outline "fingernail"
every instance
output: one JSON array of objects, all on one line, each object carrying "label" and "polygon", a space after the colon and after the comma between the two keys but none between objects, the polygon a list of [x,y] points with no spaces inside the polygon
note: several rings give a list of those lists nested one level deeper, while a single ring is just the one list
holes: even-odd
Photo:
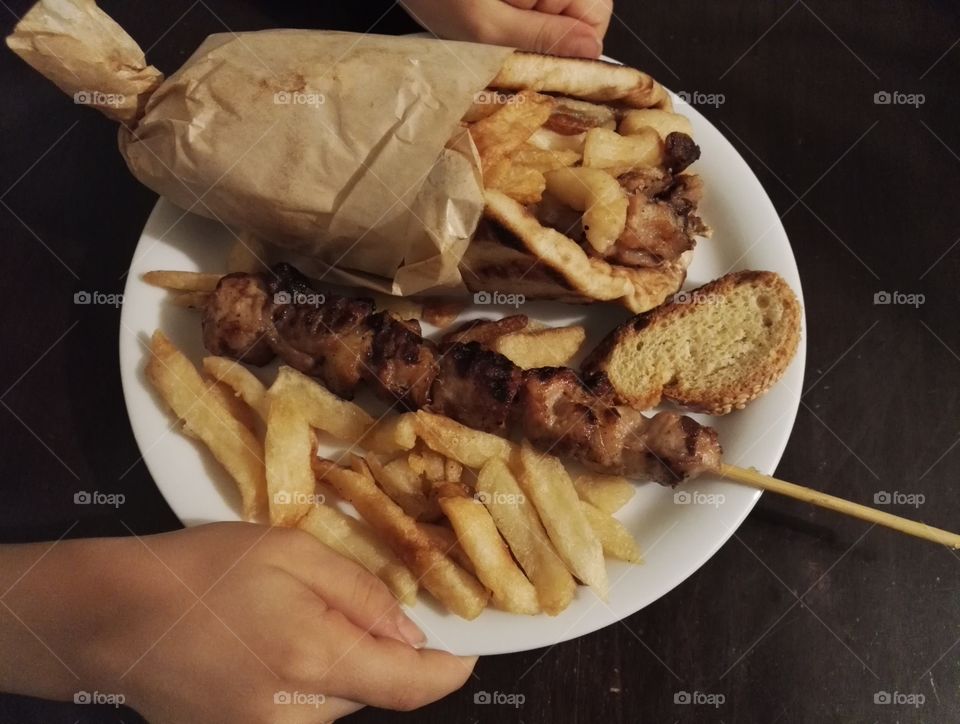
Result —
[{"label": "fingernail", "polygon": [[577,57],[590,58],[595,58],[599,57],[602,51],[602,42],[594,35],[585,35],[572,40],[567,49],[569,55]]},{"label": "fingernail", "polygon": [[395,620],[396,625],[399,632],[403,639],[413,648],[420,649],[424,647],[426,643],[426,637],[416,624],[404,614],[400,612]]}]

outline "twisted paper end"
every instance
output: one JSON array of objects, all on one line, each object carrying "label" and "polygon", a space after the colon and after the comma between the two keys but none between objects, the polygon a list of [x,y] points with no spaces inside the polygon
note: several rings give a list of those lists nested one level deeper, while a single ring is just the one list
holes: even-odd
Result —
[{"label": "twisted paper end", "polygon": [[164,79],[160,71],[147,64],[143,51],[129,35],[91,0],[40,0],[20,21],[6,40],[8,47],[32,67],[74,98],[75,103],[94,107],[113,120],[132,126],[142,114],[148,99]]}]

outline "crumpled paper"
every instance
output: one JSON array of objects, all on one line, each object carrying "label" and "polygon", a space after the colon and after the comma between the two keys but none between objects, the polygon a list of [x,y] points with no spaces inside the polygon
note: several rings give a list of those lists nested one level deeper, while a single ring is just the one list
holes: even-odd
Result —
[{"label": "crumpled paper", "polygon": [[402,295],[464,290],[458,264],[483,212],[483,196],[476,151],[458,123],[478,92],[486,88],[512,49],[468,43],[311,30],[276,30],[210,35],[178,72],[164,80],[128,35],[90,0],[42,0],[23,19],[6,42],[16,53],[65,91],[122,122],[118,145],[132,173],[147,186],[179,206],[265,239],[313,273]]}]

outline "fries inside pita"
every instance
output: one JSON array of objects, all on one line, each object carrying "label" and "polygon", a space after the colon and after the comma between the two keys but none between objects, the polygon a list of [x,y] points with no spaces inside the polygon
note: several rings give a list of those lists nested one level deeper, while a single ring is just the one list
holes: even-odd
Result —
[{"label": "fries inside pita", "polygon": [[680,288],[696,238],[709,233],[697,213],[703,185],[689,167],[700,156],[687,119],[673,112],[669,92],[640,70],[599,61],[553,57],[470,43],[307,30],[278,30],[210,35],[181,68],[168,77],[149,64],[137,43],[90,0],[41,0],[22,19],[6,42],[13,51],[83,105],[91,105],[120,124],[119,148],[134,176],[176,205],[258,238],[310,274],[398,295],[486,292],[494,303],[500,294],[576,302],[613,301],[637,313],[655,307]]}]

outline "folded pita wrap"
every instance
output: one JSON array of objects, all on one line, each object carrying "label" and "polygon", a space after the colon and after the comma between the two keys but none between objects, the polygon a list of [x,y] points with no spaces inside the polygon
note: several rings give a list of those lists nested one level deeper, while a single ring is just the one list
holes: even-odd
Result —
[{"label": "folded pita wrap", "polygon": [[[266,240],[309,274],[400,295],[506,288],[505,270],[468,253],[472,241],[486,257],[499,241],[480,224],[484,211],[509,230],[524,208],[485,197],[476,149],[460,122],[477,95],[493,83],[497,88],[531,88],[639,107],[668,105],[668,93],[645,73],[594,61],[570,61],[514,52],[509,48],[408,37],[389,37],[314,30],[278,30],[210,35],[180,69],[167,78],[147,62],[136,42],[90,0],[42,0],[26,14],[6,41],[13,51],[81,104],[91,105],[121,124],[118,145],[132,173],[143,183],[182,208]],[[530,268],[549,261],[532,275],[526,296],[580,301],[617,300],[638,311],[656,305],[681,285],[685,264],[645,272],[641,292],[626,271],[597,260],[582,265],[574,240],[533,230],[528,221],[522,257]],[[570,284],[570,274],[551,273],[556,256],[578,258],[577,283]]]}]

